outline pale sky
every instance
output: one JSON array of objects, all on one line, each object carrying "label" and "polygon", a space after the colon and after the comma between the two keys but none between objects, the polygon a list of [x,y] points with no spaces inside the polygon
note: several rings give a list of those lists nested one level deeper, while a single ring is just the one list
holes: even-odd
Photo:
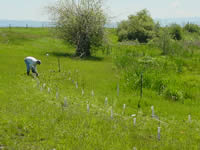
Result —
[{"label": "pale sky", "polygon": [[[146,8],[150,13],[153,18],[169,18],[192,17],[200,17],[200,0],[106,0],[106,7],[110,16],[113,17],[113,21],[119,21],[123,19],[126,19],[128,15],[133,14],[134,14],[142,9]],[[44,7],[57,1],[58,0],[0,0],[0,19],[19,20],[26,20],[47,21],[49,16],[45,15],[44,8]]]}]

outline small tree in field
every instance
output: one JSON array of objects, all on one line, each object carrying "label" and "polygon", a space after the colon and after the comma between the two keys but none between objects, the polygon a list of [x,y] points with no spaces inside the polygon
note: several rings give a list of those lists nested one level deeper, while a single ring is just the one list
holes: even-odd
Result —
[{"label": "small tree in field", "polygon": [[76,47],[76,56],[84,57],[85,56],[90,56],[91,54],[91,47],[96,46],[101,46],[104,36],[104,26],[106,22],[106,16],[104,12],[102,7],[103,5],[103,0],[60,0],[53,6],[49,6],[49,11],[52,16],[53,22],[55,23],[57,32],[61,38],[75,45]]},{"label": "small tree in field", "polygon": [[130,15],[128,18],[128,20],[122,21],[118,24],[117,33],[118,33],[119,41],[128,40],[137,40],[142,43],[146,43],[155,36],[155,29],[158,25],[159,24],[155,24],[154,21],[151,17],[148,11],[149,10],[144,9],[140,11],[135,15]]}]

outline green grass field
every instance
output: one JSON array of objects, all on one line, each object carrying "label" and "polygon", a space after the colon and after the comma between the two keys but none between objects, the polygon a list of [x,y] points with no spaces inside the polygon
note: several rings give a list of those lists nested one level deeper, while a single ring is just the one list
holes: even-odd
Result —
[{"label": "green grass field", "polygon": [[[73,57],[74,47],[53,36],[53,35],[47,28],[0,28],[0,120],[0,149],[17,149],[21,150],[36,149],[58,150],[62,149],[71,150],[117,150],[148,149],[200,149],[200,107],[199,103],[200,91],[200,53],[197,47],[192,56],[167,57],[161,56],[161,51],[151,46],[139,45],[133,45],[129,46],[117,43],[117,38],[113,31],[109,31],[109,36],[112,47],[108,54],[99,51],[89,58],[81,59]],[[137,87],[133,89],[129,88],[140,79],[137,77],[131,76],[134,72],[130,72],[130,78],[126,76],[126,66],[131,66],[130,62],[136,62],[140,60],[149,59],[149,57],[160,65],[156,68],[152,68],[151,64],[144,77],[143,97],[141,100],[141,108],[138,110],[138,102],[140,99],[140,91]],[[27,76],[24,60],[25,56],[33,56],[42,61],[42,65],[38,66],[39,78],[34,78],[34,76]],[[153,85],[158,82],[156,76],[166,82],[167,90],[159,95]],[[151,118],[151,106],[155,107],[155,113],[160,119]],[[157,138],[157,128],[161,126],[161,140]],[[136,123],[134,126],[132,114],[136,114]],[[58,57],[60,60],[60,73],[58,66]],[[158,69],[161,73],[159,74],[153,69]],[[173,96],[177,96],[181,100],[176,100]],[[188,115],[191,115],[191,121],[188,121]],[[133,69],[141,66],[136,64]],[[109,102],[105,104],[106,96]],[[124,81],[128,79],[135,82]],[[183,98],[179,95],[181,90]],[[126,104],[126,108],[122,109],[124,104]],[[160,67],[163,63],[165,67]]]}]

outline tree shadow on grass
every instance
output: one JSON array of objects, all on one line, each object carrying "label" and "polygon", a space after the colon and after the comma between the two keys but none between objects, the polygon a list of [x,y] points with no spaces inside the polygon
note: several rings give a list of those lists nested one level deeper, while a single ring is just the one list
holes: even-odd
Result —
[{"label": "tree shadow on grass", "polygon": [[96,61],[101,61],[105,58],[101,57],[95,56],[90,56],[81,58],[77,56],[76,57],[74,53],[70,53],[58,52],[50,52],[49,54],[50,56],[61,57],[67,57],[71,59],[83,60]]},{"label": "tree shadow on grass", "polygon": [[50,54],[49,52],[50,56],[61,57],[68,57],[72,58],[75,57],[73,53],[69,53],[59,52],[50,52]]}]

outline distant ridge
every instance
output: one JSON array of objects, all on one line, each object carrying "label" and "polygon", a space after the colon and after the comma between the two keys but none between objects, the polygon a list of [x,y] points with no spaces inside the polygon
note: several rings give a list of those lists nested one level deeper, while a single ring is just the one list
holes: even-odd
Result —
[{"label": "distant ridge", "polygon": [[161,26],[165,26],[175,23],[180,25],[183,26],[188,23],[192,23],[195,24],[200,25],[200,17],[187,17],[183,18],[171,18],[161,19],[157,18],[159,19],[154,19],[154,20],[159,22]]},{"label": "distant ridge", "polygon": [[[28,24],[28,27],[50,27],[54,26],[49,22],[45,21],[40,21],[24,20],[6,20],[0,19],[0,27],[10,27],[8,26],[15,27],[26,27]],[[193,23],[199,25],[200,25],[200,17],[187,17],[183,18],[165,18],[167,19],[158,18],[154,19],[155,22],[159,22],[161,26],[166,26],[175,23],[180,25],[183,26],[189,22],[189,23]],[[105,27],[110,28],[117,28],[117,22],[113,22],[106,24]]]}]

